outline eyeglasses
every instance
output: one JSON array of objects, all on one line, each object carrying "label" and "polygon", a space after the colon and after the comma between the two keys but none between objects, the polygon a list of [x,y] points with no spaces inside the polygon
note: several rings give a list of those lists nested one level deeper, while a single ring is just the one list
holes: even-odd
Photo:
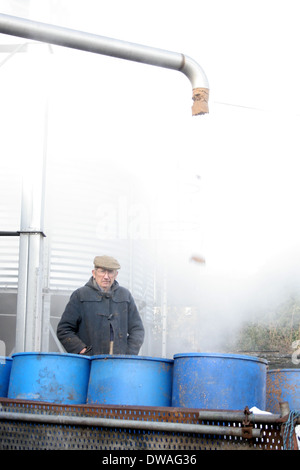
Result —
[{"label": "eyeglasses", "polygon": [[115,270],[99,268],[96,268],[96,271],[100,273],[101,275],[105,275],[106,273],[109,277],[113,277],[115,274]]}]

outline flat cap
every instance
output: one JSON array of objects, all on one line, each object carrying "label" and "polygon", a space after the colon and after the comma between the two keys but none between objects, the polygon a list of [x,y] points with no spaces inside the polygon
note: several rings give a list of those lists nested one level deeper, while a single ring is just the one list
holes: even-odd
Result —
[{"label": "flat cap", "polygon": [[94,259],[94,264],[95,268],[115,269],[120,269],[121,267],[117,260],[115,258],[105,255],[101,255],[103,256],[96,256]]}]

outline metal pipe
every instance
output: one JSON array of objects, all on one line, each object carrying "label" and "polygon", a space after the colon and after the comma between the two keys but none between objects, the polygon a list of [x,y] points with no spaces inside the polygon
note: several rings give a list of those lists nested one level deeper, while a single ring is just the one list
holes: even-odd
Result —
[{"label": "metal pipe", "polygon": [[[201,410],[198,415],[198,420],[205,420],[222,422],[226,421],[237,422],[243,422],[245,419],[245,414],[241,412],[228,411],[211,411]],[[260,413],[255,414],[251,412],[251,413],[247,415],[247,420],[253,424],[258,423],[262,424],[265,423],[272,424],[285,422],[284,421],[288,413],[283,414],[279,414],[267,413],[266,414]],[[300,424],[300,417],[295,420],[296,424]]]},{"label": "metal pipe", "polygon": [[[14,412],[0,412],[0,420],[6,420],[32,422],[51,424],[89,426],[97,426],[118,428],[146,430],[153,431],[166,432],[195,433],[209,435],[227,435],[241,437],[243,436],[243,427],[227,426],[206,425],[173,423],[119,419],[113,419],[90,417],[82,417],[58,415],[35,414]],[[260,438],[262,434],[262,430],[255,427],[252,431],[252,438]]]},{"label": "metal pipe", "polygon": [[[206,420],[222,422],[226,421],[239,422],[243,422],[245,419],[245,414],[241,412],[225,411],[211,411],[201,410],[198,415],[198,420]],[[282,415],[278,414],[256,414],[250,413],[246,418],[252,423],[272,423],[281,422]]]},{"label": "metal pipe", "polygon": [[207,78],[201,66],[191,58],[181,53],[174,52],[101,36],[89,33],[39,22],[7,15],[0,14],[0,33],[16,36],[75,49],[147,64],[170,69],[182,72],[190,80],[193,90],[193,97],[194,103],[192,109],[192,114],[196,115],[208,113],[208,103],[209,87]]}]

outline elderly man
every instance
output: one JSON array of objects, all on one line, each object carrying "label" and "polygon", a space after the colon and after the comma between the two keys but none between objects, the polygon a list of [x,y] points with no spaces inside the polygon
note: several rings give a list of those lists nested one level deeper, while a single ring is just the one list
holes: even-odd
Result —
[{"label": "elderly man", "polygon": [[84,286],[73,292],[57,327],[57,336],[68,353],[91,355],[106,354],[116,354],[137,355],[144,341],[144,327],[140,316],[131,293],[125,288],[120,286],[116,280],[120,266],[117,260],[109,256],[96,256],[94,260],[94,268],[92,272],[92,276]]}]

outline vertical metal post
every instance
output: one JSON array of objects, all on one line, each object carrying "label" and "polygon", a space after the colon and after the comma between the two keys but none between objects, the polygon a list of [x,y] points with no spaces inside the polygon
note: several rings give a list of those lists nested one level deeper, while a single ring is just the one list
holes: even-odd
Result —
[{"label": "vertical metal post", "polygon": [[16,343],[15,352],[34,351],[39,351],[41,347],[42,331],[42,300],[43,278],[43,248],[45,236],[43,232],[44,216],[45,181],[47,118],[47,107],[46,109],[44,135],[44,148],[38,148],[33,150],[33,161],[27,171],[24,172],[23,179],[21,211],[20,241],[19,250],[19,274],[16,327]]},{"label": "vertical metal post", "polygon": [[41,342],[41,327],[42,305],[42,279],[43,235],[38,232],[25,232],[20,231],[20,252],[19,275],[18,297],[17,308],[16,337],[16,352],[31,351],[39,351]]},{"label": "vertical metal post", "polygon": [[166,358],[167,352],[167,279],[166,266],[166,262],[164,259],[163,272],[162,294],[162,357]]}]

